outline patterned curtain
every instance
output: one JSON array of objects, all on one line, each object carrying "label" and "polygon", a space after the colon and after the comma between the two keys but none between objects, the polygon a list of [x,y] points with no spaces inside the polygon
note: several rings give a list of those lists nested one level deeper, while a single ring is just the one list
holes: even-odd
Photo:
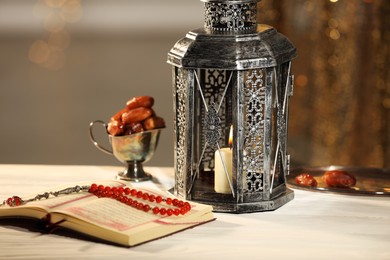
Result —
[{"label": "patterned curtain", "polygon": [[293,72],[295,76],[294,94],[291,100],[289,128],[289,151],[292,157],[292,164],[309,166],[338,165],[372,166],[390,168],[390,0],[293,0],[262,0],[259,4],[259,22],[271,25],[290,39],[298,49],[298,57],[293,63]]}]

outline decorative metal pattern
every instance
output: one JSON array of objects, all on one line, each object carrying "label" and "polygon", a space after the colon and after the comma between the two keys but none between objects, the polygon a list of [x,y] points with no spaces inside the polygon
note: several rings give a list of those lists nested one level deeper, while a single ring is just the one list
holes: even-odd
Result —
[{"label": "decorative metal pattern", "polygon": [[219,31],[237,31],[255,29],[257,24],[256,2],[242,3],[217,3],[211,2],[209,3],[205,3],[205,28],[212,30]]},{"label": "decorative metal pattern", "polygon": [[278,139],[280,143],[280,146],[284,148],[286,147],[286,141],[287,135],[286,137],[287,132],[286,125],[286,120],[284,112],[282,111],[280,106],[278,106],[277,118],[278,122],[277,133]]},{"label": "decorative metal pattern", "polygon": [[175,183],[177,192],[181,195],[185,194],[184,187],[186,172],[185,163],[186,133],[187,126],[186,115],[186,102],[187,100],[186,81],[182,67],[177,70],[176,82],[175,83],[176,87],[176,91],[174,92],[174,96],[176,104],[176,120],[175,135],[177,139],[175,148],[176,162],[176,168]]},{"label": "decorative metal pattern", "polygon": [[245,92],[245,111],[244,109],[245,118],[244,135],[245,137],[243,163],[243,169],[246,174],[246,187],[245,192],[252,193],[262,191],[264,182],[263,178],[264,172],[263,165],[264,167],[264,153],[263,149],[264,143],[264,117],[265,95],[265,89],[263,77],[264,77],[264,69],[255,69],[246,71]]},{"label": "decorative metal pattern", "polygon": [[[216,130],[220,131],[218,139],[219,141],[218,145],[223,146],[222,141],[223,141],[220,137],[222,133],[222,129],[225,129],[227,124],[226,121],[226,114],[227,114],[225,102],[221,102],[221,98],[223,97],[223,93],[228,86],[227,85],[228,78],[226,70],[217,70],[210,69],[206,70],[203,70],[201,75],[204,80],[202,88],[203,93],[206,103],[209,108],[209,112],[207,114],[205,108],[202,112],[202,118],[215,118],[212,120],[216,121],[218,117],[218,122],[213,122],[219,124],[216,126]],[[214,169],[214,153],[216,149],[216,143],[212,138],[213,143],[206,147],[203,157],[202,161],[204,169]],[[203,124],[201,128],[205,132],[209,130],[210,124],[205,121],[201,122]],[[206,144],[207,138],[203,138],[202,142],[202,148]],[[214,104],[222,104],[218,111]],[[212,109],[213,107],[215,111],[213,113]],[[215,135],[214,138],[218,138]]]},{"label": "decorative metal pattern", "polygon": [[208,110],[206,114],[204,122],[204,126],[205,130],[204,131],[205,135],[205,139],[210,146],[210,147],[215,149],[216,146],[221,137],[221,132],[222,130],[220,124],[220,119],[218,115],[217,107],[213,102],[208,108]]}]

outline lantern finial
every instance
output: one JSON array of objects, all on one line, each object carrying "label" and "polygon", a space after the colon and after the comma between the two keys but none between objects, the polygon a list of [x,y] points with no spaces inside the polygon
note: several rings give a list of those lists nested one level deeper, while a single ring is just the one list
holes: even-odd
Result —
[{"label": "lantern finial", "polygon": [[251,31],[256,30],[257,26],[257,2],[260,0],[236,0],[232,1],[228,0],[202,0],[205,4],[205,23],[204,25],[205,29],[212,31],[232,32],[241,31]]}]

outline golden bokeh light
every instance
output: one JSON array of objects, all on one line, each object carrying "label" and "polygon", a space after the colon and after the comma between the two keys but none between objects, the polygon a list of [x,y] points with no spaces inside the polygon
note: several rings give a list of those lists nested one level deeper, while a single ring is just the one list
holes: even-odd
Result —
[{"label": "golden bokeh light", "polygon": [[329,37],[334,40],[338,40],[340,38],[340,34],[339,30],[335,29],[331,29],[329,32]]},{"label": "golden bokeh light", "polygon": [[303,74],[300,74],[296,76],[294,80],[295,86],[300,87],[305,87],[308,83],[308,78],[307,76]]},{"label": "golden bokeh light", "polygon": [[57,32],[64,29],[65,25],[65,23],[60,14],[55,12],[49,14],[45,21],[44,26],[47,31],[52,32]]},{"label": "golden bokeh light", "polygon": [[45,42],[41,40],[38,40],[34,42],[30,48],[29,53],[29,60],[37,64],[41,64],[45,62],[50,54],[50,49],[49,45]]},{"label": "golden bokeh light", "polygon": [[80,20],[82,16],[83,12],[81,5],[79,0],[67,0],[63,6],[62,7],[61,12],[61,16],[64,21],[70,23],[74,23]]},{"label": "golden bokeh light", "polygon": [[47,43],[41,40],[37,40],[31,47],[29,51],[29,60],[34,63],[40,65],[45,68],[52,70],[58,70],[62,68],[65,64],[66,57],[64,51],[59,49],[54,48]]}]

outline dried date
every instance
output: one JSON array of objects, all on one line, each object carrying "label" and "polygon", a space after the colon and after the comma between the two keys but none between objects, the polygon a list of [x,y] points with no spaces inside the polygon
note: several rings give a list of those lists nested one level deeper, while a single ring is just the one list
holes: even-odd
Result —
[{"label": "dried date", "polygon": [[334,170],[330,171],[326,171],[323,176],[323,180],[328,187],[348,188],[354,186],[356,183],[356,178],[351,174],[345,171],[339,170]]},{"label": "dried date", "polygon": [[125,124],[129,124],[135,122],[140,122],[144,120],[153,115],[153,110],[149,108],[141,107],[137,107],[139,108],[132,109],[127,111],[122,114],[122,122]]},{"label": "dried date", "polygon": [[121,135],[124,133],[124,125],[121,121],[115,120],[113,120],[108,123],[107,130],[108,131],[110,135],[116,136]]},{"label": "dried date", "polygon": [[143,126],[145,130],[150,130],[154,129],[161,128],[165,127],[165,122],[163,118],[156,116],[152,117],[150,117],[144,120],[143,122]]},{"label": "dried date", "polygon": [[128,110],[126,106],[125,108],[124,108],[119,111],[113,116],[110,119],[110,121],[122,121],[122,117],[123,113],[127,112]]},{"label": "dried date", "polygon": [[302,173],[295,177],[295,181],[297,185],[308,187],[316,187],[318,184],[314,177],[307,173]]},{"label": "dried date", "polygon": [[126,126],[125,130],[124,135],[128,135],[142,132],[144,131],[143,125],[139,122],[133,122],[135,123],[131,123],[127,125]]},{"label": "dried date", "polygon": [[127,100],[126,106],[128,110],[140,107],[150,108],[154,105],[154,101],[153,97],[147,96],[140,96],[132,98],[128,102]]}]

